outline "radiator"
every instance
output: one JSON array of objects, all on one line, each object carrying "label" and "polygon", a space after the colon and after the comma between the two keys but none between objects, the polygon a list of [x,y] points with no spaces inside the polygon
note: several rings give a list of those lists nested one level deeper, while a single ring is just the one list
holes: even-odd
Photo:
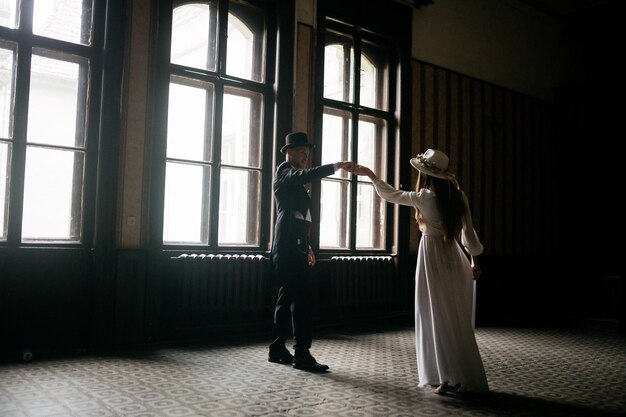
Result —
[{"label": "radiator", "polygon": [[269,260],[261,255],[231,254],[184,254],[171,259],[179,280],[180,301],[189,320],[201,319],[208,314],[219,312],[228,313],[242,313],[261,312],[265,306],[266,289]]},{"label": "radiator", "polygon": [[347,307],[351,308],[380,306],[378,307],[393,306],[393,296],[396,283],[395,265],[391,256],[334,256],[331,260],[330,270],[331,274],[331,302],[337,307]]}]

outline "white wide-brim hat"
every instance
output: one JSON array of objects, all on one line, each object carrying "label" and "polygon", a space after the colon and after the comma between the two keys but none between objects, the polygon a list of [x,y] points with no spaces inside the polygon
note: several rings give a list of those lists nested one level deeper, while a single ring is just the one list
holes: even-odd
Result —
[{"label": "white wide-brim hat", "polygon": [[423,153],[418,155],[410,160],[411,165],[418,170],[428,175],[449,180],[455,178],[454,174],[448,170],[449,158],[445,153],[435,149],[428,149]]}]

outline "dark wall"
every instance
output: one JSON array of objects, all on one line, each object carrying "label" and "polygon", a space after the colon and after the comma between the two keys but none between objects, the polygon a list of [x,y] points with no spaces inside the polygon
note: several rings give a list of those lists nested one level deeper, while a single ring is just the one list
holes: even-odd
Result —
[{"label": "dark wall", "polygon": [[483,272],[477,287],[477,322],[483,324],[521,320],[526,321],[551,314],[560,308],[553,300],[558,289],[551,266],[557,251],[555,177],[554,105],[426,63],[415,61],[413,68],[414,96],[413,155],[433,146],[447,153],[462,188],[468,196],[475,228],[485,247],[481,260]]}]

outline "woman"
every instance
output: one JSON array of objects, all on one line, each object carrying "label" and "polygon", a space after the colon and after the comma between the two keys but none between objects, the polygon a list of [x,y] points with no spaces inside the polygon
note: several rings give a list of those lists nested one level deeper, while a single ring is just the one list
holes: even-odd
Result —
[{"label": "woman", "polygon": [[429,385],[436,387],[435,393],[442,394],[452,390],[479,392],[488,391],[488,385],[483,365],[474,334],[473,319],[473,282],[481,273],[477,257],[483,252],[483,247],[474,229],[467,197],[460,189],[454,176],[448,169],[449,160],[446,154],[438,150],[430,149],[410,160],[411,165],[419,171],[416,190],[412,192],[397,190],[379,178],[369,168],[356,165],[354,174],[369,176],[379,196],[385,200],[397,204],[412,206],[416,209],[416,219],[422,234],[419,245],[416,270],[415,322],[418,375],[420,388]]}]

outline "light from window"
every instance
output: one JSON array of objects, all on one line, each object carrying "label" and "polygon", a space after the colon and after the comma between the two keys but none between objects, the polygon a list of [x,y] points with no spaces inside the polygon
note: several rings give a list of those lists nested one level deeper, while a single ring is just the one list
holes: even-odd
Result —
[{"label": "light from window", "polygon": [[221,161],[223,165],[239,168],[222,168],[220,182],[220,205],[218,243],[225,245],[257,245],[259,240],[260,199],[260,172],[250,168],[261,168],[261,136],[259,119],[261,111],[262,95],[237,89],[229,88],[224,96],[223,105]]},{"label": "light from window", "polygon": [[[321,210],[320,219],[320,248],[346,248],[349,241],[347,222],[349,211],[342,204],[349,202],[348,195],[350,174],[343,170],[338,170],[334,175],[322,180],[322,189],[320,197]],[[351,116],[349,112],[326,108],[323,116],[322,135],[322,164],[326,164],[341,161],[352,160],[352,133],[352,128]],[[336,177],[340,182],[334,181]]]},{"label": "light from window", "polygon": [[7,186],[9,178],[9,162],[8,158],[10,154],[10,144],[0,142],[0,240],[6,240],[7,236],[7,230],[8,212],[7,208],[8,202],[8,191]]},{"label": "light from window", "polygon": [[81,146],[84,136],[76,136],[79,87],[79,64],[33,55],[31,65],[32,70],[31,77],[28,120],[27,141],[33,143],[62,146]]},{"label": "light from window", "polygon": [[[264,78],[264,57],[265,53],[264,49],[265,23],[264,13],[253,6],[243,2],[231,2],[234,12],[228,14],[228,34],[226,52],[226,74],[252,81],[262,82]],[[241,19],[239,15],[245,16],[245,21]]]},{"label": "light from window", "polygon": [[[322,130],[322,164],[345,160],[352,160],[371,169],[384,178],[386,171],[386,160],[387,120],[392,119],[392,114],[381,114],[380,110],[387,110],[387,81],[389,62],[389,51],[383,46],[362,38],[357,44],[350,35],[327,30],[324,48],[324,72]],[[369,178],[363,176],[353,179],[351,175],[339,171],[334,175],[321,180],[321,203],[320,247],[325,249],[376,250],[385,249],[385,204],[377,194]],[[359,77],[353,76],[358,65]],[[360,64],[353,59],[357,52]],[[358,116],[358,123],[354,129],[354,120]],[[351,212],[350,207],[354,207],[355,214]],[[351,237],[355,238],[355,242],[350,242]],[[355,145],[357,154],[353,155]],[[356,97],[354,91],[360,92]]]},{"label": "light from window", "polygon": [[14,52],[11,50],[0,48],[0,138],[10,139],[13,134],[11,130],[12,124],[13,100],[14,94],[15,66]]},{"label": "light from window", "polygon": [[[322,154],[322,164],[334,163],[341,161],[348,161],[352,160],[352,127],[351,116],[349,112],[331,109],[327,108],[323,116],[322,135],[323,139]],[[349,178],[350,174],[343,170],[339,170],[331,177],[336,177]]]},{"label": "light from window", "polygon": [[208,220],[207,215],[210,198],[209,192],[210,172],[207,166],[169,162],[166,165],[166,177],[165,190],[164,213],[163,241],[173,243],[191,243],[204,244],[208,243]]},{"label": "light from window", "polygon": [[223,168],[221,172],[220,185],[220,205],[218,243],[222,245],[257,245],[259,237],[260,205],[260,172]]},{"label": "light from window", "polygon": [[327,98],[340,101],[351,102],[353,95],[353,75],[352,66],[354,50],[350,45],[338,44],[333,44],[325,46],[324,69],[324,97]]},{"label": "light from window", "polygon": [[81,200],[83,191],[72,186],[77,176],[81,176],[84,165],[84,153],[53,149],[34,147],[27,147],[24,192],[22,235],[22,240],[70,240],[75,241],[79,240],[77,219],[72,216],[72,204]]},{"label": "light from window", "polygon": [[194,86],[183,85],[171,81],[169,91],[167,141],[167,157],[195,161],[211,161],[212,145],[211,137],[212,129],[211,123],[212,119],[207,117],[207,107],[212,107],[214,100],[214,89],[212,84],[204,83]]},{"label": "light from window", "polygon": [[12,29],[16,28],[17,24],[17,12],[16,14],[18,0],[0,0],[0,26],[7,27]]},{"label": "light from window", "polygon": [[33,34],[64,41],[89,45],[91,42],[91,22],[92,0],[34,0],[33,28]]},{"label": "light from window", "polygon": [[[211,135],[212,129],[208,109],[213,107],[213,84],[196,82],[193,87],[171,81],[168,109],[167,157],[178,160],[168,162],[166,166],[165,204],[164,217],[163,241],[174,243],[193,243],[204,244],[208,243],[208,214],[210,174],[209,166],[200,164],[211,161]],[[190,82],[188,80],[171,77],[173,81]]]},{"label": "light from window", "polygon": [[228,43],[226,63],[226,70],[227,74],[246,79],[253,80],[253,64],[254,56],[253,52],[254,34],[241,20],[229,14],[228,29]]},{"label": "light from window", "polygon": [[213,2],[208,4],[189,4],[175,8],[173,12],[173,17],[171,41],[171,62],[175,64],[214,71],[216,71],[217,26],[216,8]]},{"label": "light from window", "polygon": [[349,245],[349,234],[348,221],[350,210],[350,183],[346,181],[328,180],[324,180],[321,184],[320,213],[320,247],[327,249],[347,249]]},{"label": "light from window", "polygon": [[363,50],[361,54],[360,85],[360,105],[383,110],[388,110],[388,98],[389,68],[389,49],[382,46],[364,40],[362,44]]},{"label": "light from window", "polygon": [[84,114],[86,104],[85,99],[86,90],[84,77],[80,77],[80,68],[85,65],[44,57],[40,55],[32,55],[27,134],[27,144],[24,192],[22,235],[23,240],[61,240],[78,241],[80,237],[81,214],[82,210],[84,163],[84,120],[77,120],[77,114]]},{"label": "light from window", "polygon": [[[15,63],[13,50],[0,48],[0,240],[7,240],[8,212],[8,200],[10,175],[10,158],[12,146],[11,140],[13,135],[11,122],[13,110],[14,84],[15,75],[14,64]],[[6,8],[7,4],[0,3],[0,7]],[[11,6],[15,9],[15,3]]]},{"label": "light from window", "polygon": [[[358,181],[357,192],[356,249],[384,249],[385,209],[385,204],[375,191],[370,179],[365,176],[359,176]],[[370,116],[361,116],[359,123],[359,140],[357,146],[357,163],[368,167],[379,175],[384,176],[386,156],[382,138],[386,137],[386,121]]]},{"label": "light from window", "polygon": [[245,96],[236,94],[245,94],[243,90],[230,89],[234,94],[225,94],[223,101],[222,142],[222,155],[221,159],[223,164],[252,167],[260,167],[261,162],[260,126],[258,119],[260,111],[261,95],[250,93]]},{"label": "light from window", "polygon": [[369,107],[376,107],[377,97],[376,79],[377,75],[377,70],[373,63],[368,58],[365,54],[361,54],[360,93],[360,104]]},{"label": "light from window", "polygon": [[[223,73],[247,80],[261,81],[263,77],[264,31],[264,13],[238,2],[228,3],[231,9],[245,16],[245,21],[229,12],[228,17],[225,68],[220,64],[218,71],[216,52],[219,39],[215,4],[187,4],[174,9],[171,42],[171,63],[220,72],[216,76],[198,73],[172,66],[168,110],[165,200],[163,232],[163,242],[171,244],[193,244],[229,246],[258,246],[260,241],[260,229],[262,145],[263,94],[244,88],[251,83],[237,81],[237,88]],[[214,118],[221,114],[221,130],[215,132]]]}]

